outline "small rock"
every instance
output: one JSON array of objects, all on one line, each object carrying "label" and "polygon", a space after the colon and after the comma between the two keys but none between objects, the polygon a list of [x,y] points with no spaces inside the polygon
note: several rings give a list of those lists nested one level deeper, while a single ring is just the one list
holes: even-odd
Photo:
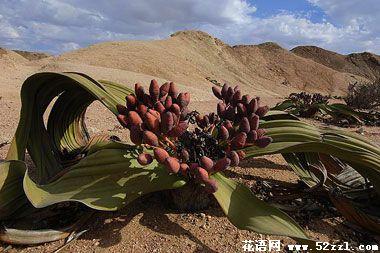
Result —
[{"label": "small rock", "polygon": [[203,220],[206,216],[204,213],[200,213],[200,216]]},{"label": "small rock", "polygon": [[358,132],[356,133],[363,135],[364,135],[364,129],[365,128],[361,127],[355,131]]}]

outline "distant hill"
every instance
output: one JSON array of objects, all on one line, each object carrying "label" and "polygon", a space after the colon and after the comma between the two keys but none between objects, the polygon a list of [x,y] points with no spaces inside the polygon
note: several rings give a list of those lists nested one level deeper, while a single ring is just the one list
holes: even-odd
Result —
[{"label": "distant hill", "polygon": [[380,56],[370,53],[366,52],[360,53],[355,53],[347,55],[343,55],[314,46],[298,46],[290,51],[302,57],[307,58],[340,72],[344,72],[349,73],[367,78],[373,80],[380,78]]},{"label": "distant hill", "polygon": [[44,58],[51,57],[52,55],[46,53],[38,52],[33,52],[18,50],[12,50],[27,59],[31,61],[43,59]]},{"label": "distant hill", "polygon": [[1,63],[12,66],[19,64],[23,64],[27,62],[25,58],[11,50],[10,50],[3,48],[0,47],[0,63]]},{"label": "distant hill", "polygon": [[206,77],[220,81],[227,81],[240,84],[263,93],[272,94],[285,94],[297,90],[318,91],[328,93],[340,94],[345,90],[348,83],[367,78],[362,75],[341,71],[316,61],[314,59],[298,55],[283,48],[274,43],[266,43],[258,45],[247,45],[231,46],[218,39],[213,37],[206,33],[198,31],[179,31],[166,40],[109,42],[93,45],[89,47],[66,53],[58,57],[59,60],[80,62],[87,64],[111,68],[115,68],[143,73],[189,84],[193,83],[207,85]]},{"label": "distant hill", "polygon": [[241,85],[245,91],[253,95],[258,95],[266,97],[282,97],[296,91],[320,92],[335,95],[340,95],[344,93],[349,83],[360,80],[369,81],[380,76],[379,56],[367,53],[343,55],[315,47],[297,47],[290,51],[283,48],[276,43],[270,42],[257,45],[243,45],[231,46],[218,39],[199,31],[180,31],[173,34],[168,39],[148,41],[120,41],[100,43],[54,57],[47,54],[0,49],[0,66],[10,66],[9,79],[6,75],[0,76],[0,80],[4,80],[11,85],[13,76],[18,75],[18,79],[22,80],[26,74],[41,71],[85,71],[97,78],[107,78],[128,83],[140,75],[155,77],[164,80],[172,80],[187,87],[198,100],[208,100],[212,98],[210,92],[204,93],[213,85],[209,80],[215,80],[221,83],[227,82]]}]

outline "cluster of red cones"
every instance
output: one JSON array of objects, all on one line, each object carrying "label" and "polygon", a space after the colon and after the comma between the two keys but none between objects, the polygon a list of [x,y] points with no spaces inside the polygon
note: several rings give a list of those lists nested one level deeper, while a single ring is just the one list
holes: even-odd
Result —
[{"label": "cluster of red cones", "polygon": [[[230,166],[237,166],[245,154],[241,149],[250,145],[255,145],[259,147],[265,147],[271,143],[272,139],[266,136],[264,129],[259,129],[259,120],[268,112],[269,108],[265,106],[260,106],[259,98],[251,98],[247,95],[242,96],[239,87],[232,88],[225,84],[221,89],[213,86],[213,93],[220,101],[217,107],[217,113],[201,116],[198,112],[189,112],[190,93],[179,93],[176,86],[173,82],[160,85],[153,79],[147,93],[140,84],[135,84],[135,94],[126,96],[126,105],[118,105],[118,120],[122,125],[130,130],[130,139],[137,145],[143,144],[153,149],[154,158],[166,167],[170,173],[180,174],[196,181],[205,186],[205,190],[211,193],[217,191],[217,184],[209,175],[226,169]],[[153,156],[147,153],[139,154],[138,160],[140,164],[147,165],[153,161]],[[194,124],[190,131],[189,124]]]}]

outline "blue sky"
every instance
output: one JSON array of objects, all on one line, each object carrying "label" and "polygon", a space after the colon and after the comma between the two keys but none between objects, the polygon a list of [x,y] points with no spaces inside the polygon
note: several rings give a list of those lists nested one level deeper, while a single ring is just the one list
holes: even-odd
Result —
[{"label": "blue sky", "polygon": [[342,53],[369,51],[380,55],[380,0],[374,0],[137,0],[110,0],[106,1],[96,0],[0,0],[0,46],[16,49],[44,51],[57,54],[105,41],[118,40],[138,40],[167,38],[173,32],[186,29],[198,29],[209,33],[231,44],[256,44],[268,41],[273,41],[288,49],[300,45],[314,45]]},{"label": "blue sky", "polygon": [[321,22],[327,17],[324,13],[322,9],[306,0],[252,0],[248,1],[257,8],[255,15],[262,18],[265,18],[285,12],[297,14],[301,16],[308,16],[312,22]]}]

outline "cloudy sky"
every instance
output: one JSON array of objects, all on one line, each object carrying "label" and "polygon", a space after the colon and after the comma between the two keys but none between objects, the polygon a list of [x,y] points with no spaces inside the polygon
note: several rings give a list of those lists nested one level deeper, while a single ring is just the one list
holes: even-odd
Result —
[{"label": "cloudy sky", "polygon": [[274,41],[287,48],[291,48],[298,45],[315,45],[343,53],[368,51],[380,54],[380,0],[374,0],[109,0],[105,1],[95,0],[0,0],[0,46],[15,49],[44,51],[57,54],[100,42],[114,40],[158,39],[165,38],[175,31],[189,29],[196,29],[205,31],[231,44],[255,44],[267,41]]}]

